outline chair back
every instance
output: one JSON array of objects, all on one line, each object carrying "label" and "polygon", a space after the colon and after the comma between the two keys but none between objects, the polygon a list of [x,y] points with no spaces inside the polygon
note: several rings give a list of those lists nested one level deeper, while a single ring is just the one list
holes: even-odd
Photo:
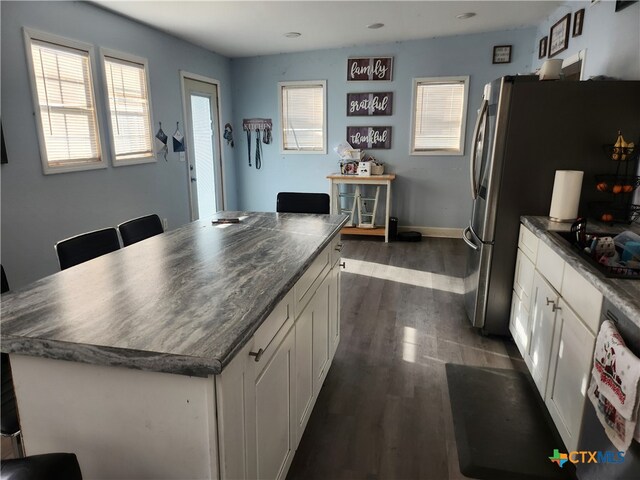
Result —
[{"label": "chair back", "polygon": [[123,246],[125,247],[164,232],[161,220],[156,214],[149,215],[130,220],[117,226],[123,242]]},{"label": "chair back", "polygon": [[63,270],[114,251],[118,250],[120,246],[117,232],[115,228],[105,228],[107,229],[98,230],[75,236],[58,242],[55,246],[61,270]]},{"label": "chair back", "polygon": [[0,293],[4,293],[10,290],[8,282],[4,269],[2,265],[0,265],[0,271],[1,289]]},{"label": "chair back", "polygon": [[276,211],[282,213],[301,213],[330,214],[330,198],[328,194],[324,193],[309,193],[287,192],[280,192],[277,196],[277,202]]},{"label": "chair back", "polygon": [[0,468],[0,480],[82,480],[82,473],[76,455],[72,453],[47,453],[49,454],[34,455],[16,459],[2,460]]}]

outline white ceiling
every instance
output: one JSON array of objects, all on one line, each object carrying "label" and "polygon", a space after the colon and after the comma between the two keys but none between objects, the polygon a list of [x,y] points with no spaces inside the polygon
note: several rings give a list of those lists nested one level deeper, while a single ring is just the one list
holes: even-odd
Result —
[{"label": "white ceiling", "polygon": [[[540,24],[561,2],[553,1],[348,1],[344,0],[322,1],[230,1],[226,0],[204,1],[133,1],[100,0],[92,2],[228,57],[242,57],[372,44],[509,29]],[[475,11],[476,16],[466,20],[455,19],[458,14]],[[299,38],[286,38],[282,34],[293,31],[303,33]],[[378,22],[386,24],[382,29],[372,30],[365,26]]]}]

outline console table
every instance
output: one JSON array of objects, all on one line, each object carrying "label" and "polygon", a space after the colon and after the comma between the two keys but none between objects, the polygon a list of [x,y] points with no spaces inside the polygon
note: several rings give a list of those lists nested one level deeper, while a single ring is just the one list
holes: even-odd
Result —
[{"label": "console table", "polygon": [[[378,195],[380,186],[386,186],[386,196],[385,223],[384,227],[360,228],[353,226],[342,228],[341,233],[353,235],[366,235],[385,236],[385,242],[388,242],[389,228],[389,218],[391,210],[391,183],[396,178],[395,174],[374,175],[368,176],[348,175],[336,174],[327,175],[331,183],[331,214],[341,214],[339,185],[344,184],[356,185],[358,187],[362,185],[372,185],[377,186],[376,197],[375,195],[373,214],[366,214],[372,217],[372,223],[375,223],[375,215],[377,208]],[[359,195],[359,188],[354,196],[354,206],[350,211],[352,215]]]}]

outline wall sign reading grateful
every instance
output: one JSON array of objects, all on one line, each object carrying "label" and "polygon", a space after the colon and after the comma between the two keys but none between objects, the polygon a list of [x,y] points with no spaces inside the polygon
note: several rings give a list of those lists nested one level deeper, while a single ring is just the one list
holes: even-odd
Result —
[{"label": "wall sign reading grateful", "polygon": [[391,145],[392,127],[388,126],[378,127],[370,127],[348,126],[347,129],[347,141],[354,149],[390,149]]},{"label": "wall sign reading grateful", "polygon": [[347,66],[347,81],[388,81],[392,80],[392,73],[393,57],[372,57],[370,58],[349,58]]},{"label": "wall sign reading grateful", "polygon": [[347,93],[347,116],[387,116],[392,115],[393,92],[374,92],[370,93]]}]

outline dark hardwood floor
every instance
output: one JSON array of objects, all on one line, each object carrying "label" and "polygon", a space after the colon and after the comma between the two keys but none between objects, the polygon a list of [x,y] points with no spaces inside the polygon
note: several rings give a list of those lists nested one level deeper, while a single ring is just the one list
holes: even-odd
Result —
[{"label": "dark hardwood floor", "polygon": [[465,314],[462,295],[462,279],[465,267],[465,246],[462,240],[425,238],[419,243],[384,243],[374,240],[345,240],[343,254],[347,266],[341,279],[342,311],[341,341],[288,475],[288,479],[451,479],[465,478],[459,471],[445,372],[445,362],[522,370],[526,368],[515,346],[509,340],[483,337],[470,326]]}]

